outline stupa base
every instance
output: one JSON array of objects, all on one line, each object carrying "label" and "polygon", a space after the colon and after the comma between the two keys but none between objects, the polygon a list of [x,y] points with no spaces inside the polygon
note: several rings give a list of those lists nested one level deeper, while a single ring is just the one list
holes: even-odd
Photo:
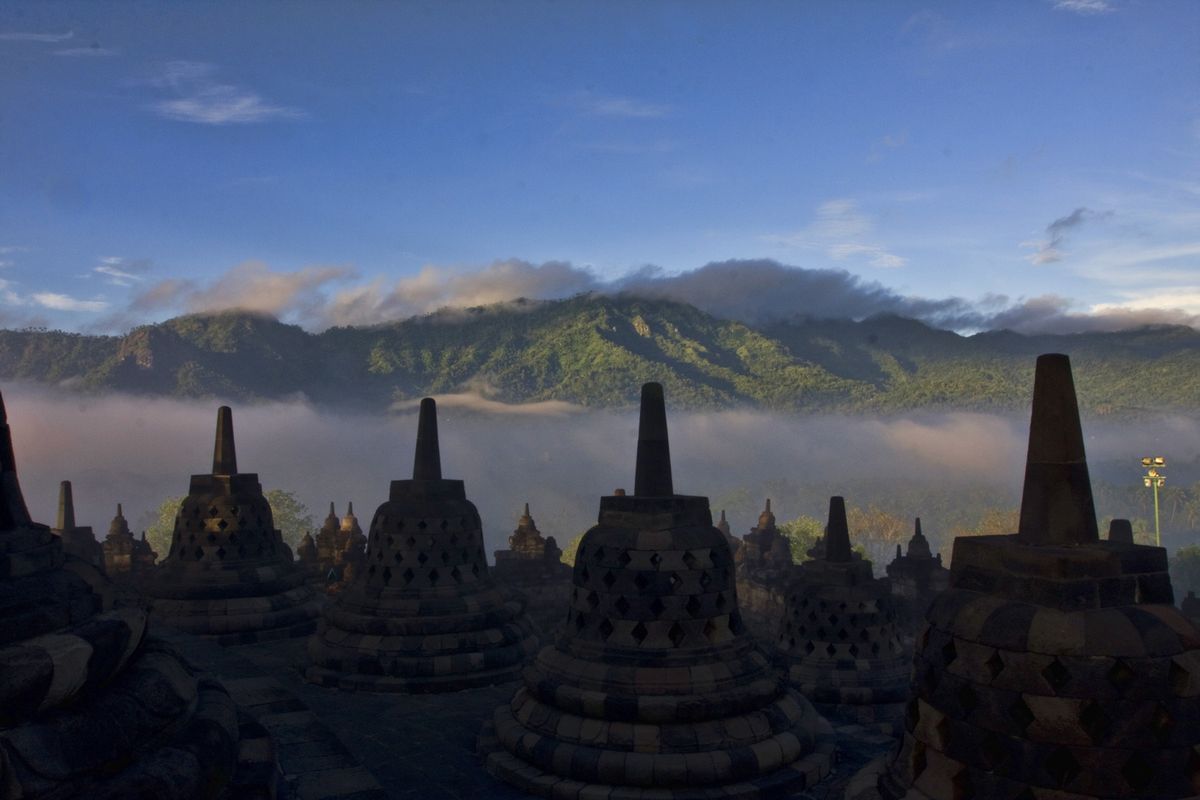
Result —
[{"label": "stupa base", "polygon": [[[607,750],[545,739],[529,742],[534,748],[552,747],[548,758],[576,777],[568,777],[542,769],[514,754],[504,740],[516,736],[540,738],[525,731],[508,705],[497,708],[492,721],[484,725],[476,745],[489,774],[535,796],[557,800],[596,797],[611,800],[713,800],[783,798],[811,788],[829,774],[836,760],[835,735],[832,726],[801,699],[807,711],[800,736],[784,735],[808,751],[785,764],[787,757],[775,736],[756,745],[704,752],[680,753],[653,753]],[[720,773],[738,776],[721,782]]]},{"label": "stupa base", "polygon": [[355,673],[340,673],[326,668],[315,666],[308,667],[304,674],[306,680],[324,688],[333,688],[345,691],[358,691],[384,693],[428,694],[453,692],[513,682],[520,678],[523,664],[516,664],[505,668],[469,673],[453,673],[441,675],[417,676],[390,676]]}]

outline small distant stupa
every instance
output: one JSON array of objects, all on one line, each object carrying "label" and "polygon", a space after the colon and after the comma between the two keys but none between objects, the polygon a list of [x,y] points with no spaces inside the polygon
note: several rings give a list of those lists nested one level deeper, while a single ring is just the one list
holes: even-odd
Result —
[{"label": "small distant stupa", "polygon": [[789,540],[776,528],[776,518],[771,507],[771,500],[767,497],[764,509],[759,515],[757,524],[743,539],[741,547],[736,550],[735,557],[739,570],[744,572],[747,578],[769,583],[785,582],[793,565]]},{"label": "small distant stupa", "polygon": [[123,513],[122,505],[118,503],[115,515],[110,524],[107,536],[101,544],[103,552],[106,574],[114,581],[137,585],[143,582],[153,574],[156,555],[145,540],[135,538]]},{"label": "small distant stupa", "polygon": [[940,553],[935,557],[927,539],[923,534],[920,518],[916,518],[913,535],[908,544],[907,553],[901,553],[901,545],[897,545],[896,557],[886,568],[896,602],[902,628],[907,638],[911,638],[923,624],[925,611],[933,597],[947,587],[949,582],[949,571],[942,565]]}]

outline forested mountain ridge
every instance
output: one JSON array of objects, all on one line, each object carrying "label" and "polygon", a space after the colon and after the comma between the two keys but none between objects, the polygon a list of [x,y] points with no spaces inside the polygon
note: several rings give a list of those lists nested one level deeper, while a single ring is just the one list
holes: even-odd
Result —
[{"label": "forested mountain ridge", "polygon": [[86,392],[115,391],[179,397],[220,397],[241,400],[305,397],[317,404],[381,410],[398,400],[469,389],[506,403],[559,400],[595,408],[634,404],[641,382],[661,380],[676,407],[717,408],[745,405],[778,410],[883,413],[921,408],[995,410],[1027,407],[1035,355],[1053,351],[1071,354],[1081,403],[1093,413],[1138,413],[1150,410],[1200,411],[1200,333],[1190,328],[1160,326],[1121,332],[1029,336],[1003,331],[964,336],[891,315],[861,321],[797,319],[758,327],[715,317],[686,304],[624,296],[585,295],[561,301],[512,303],[494,307],[442,312],[375,327],[330,329],[317,334],[266,317],[238,312],[185,316],[137,328],[123,336],[96,336],[41,330],[0,330],[0,380],[24,379]]}]

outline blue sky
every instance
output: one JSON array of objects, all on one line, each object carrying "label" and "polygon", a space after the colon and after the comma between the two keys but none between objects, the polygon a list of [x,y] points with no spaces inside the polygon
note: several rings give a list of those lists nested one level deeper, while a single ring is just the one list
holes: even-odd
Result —
[{"label": "blue sky", "polygon": [[[1200,3],[1139,0],[1032,0],[995,3],[818,2],[558,3],[30,3],[7,1],[0,12],[0,324],[116,331],[186,311],[243,306],[308,325],[370,323],[451,305],[627,286],[650,278],[667,295],[710,261],[765,259],[794,268],[771,279],[798,282],[778,312],[820,313],[826,303],[806,279],[832,275],[856,297],[892,297],[894,308],[948,324],[920,303],[953,299],[959,326],[1050,330],[1199,319],[1200,290]],[[733,305],[746,306],[743,281],[721,285]]]}]

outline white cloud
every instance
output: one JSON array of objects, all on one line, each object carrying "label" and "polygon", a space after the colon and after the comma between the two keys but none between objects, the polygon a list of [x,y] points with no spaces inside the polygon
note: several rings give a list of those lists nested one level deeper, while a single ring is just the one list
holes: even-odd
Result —
[{"label": "white cloud", "polygon": [[835,198],[822,203],[818,208],[813,222],[796,233],[764,237],[767,241],[790,247],[822,250],[832,260],[862,259],[872,266],[883,268],[895,268],[905,266],[907,259],[891,252],[871,239],[874,228],[873,221],[861,211],[856,200],[849,198]]},{"label": "white cloud", "polygon": [[117,50],[109,48],[104,48],[97,46],[83,47],[67,48],[54,51],[54,55],[68,57],[110,57],[118,54]]},{"label": "white cloud", "polygon": [[75,311],[94,312],[105,311],[109,306],[108,302],[101,300],[81,300],[61,293],[43,292],[37,292],[30,297],[36,304],[48,309],[64,311]]},{"label": "white cloud", "polygon": [[52,43],[61,42],[69,40],[74,36],[74,31],[70,31],[61,34],[47,33],[23,32],[0,32],[0,40],[7,41],[26,41]]},{"label": "white cloud", "polygon": [[200,62],[175,61],[167,63],[160,74],[143,83],[171,91],[179,96],[154,103],[150,107],[163,117],[179,121],[210,125],[249,124],[280,120],[292,120],[305,117],[306,113],[300,109],[270,103],[253,91],[243,87],[214,81],[216,66]]},{"label": "white cloud", "polygon": [[152,265],[148,259],[127,259],[120,257],[101,257],[99,266],[93,268],[92,272],[103,276],[112,284],[127,287],[143,280],[143,274],[150,269]]},{"label": "white cloud", "polygon": [[596,116],[638,119],[664,118],[670,115],[673,109],[668,105],[647,102],[627,97],[613,96],[600,96],[585,92],[577,95],[573,103],[585,113]]},{"label": "white cloud", "polygon": [[1054,0],[1054,8],[1060,10],[1064,10],[1086,15],[1091,15],[1109,13],[1115,10],[1114,6],[1107,0]]}]

